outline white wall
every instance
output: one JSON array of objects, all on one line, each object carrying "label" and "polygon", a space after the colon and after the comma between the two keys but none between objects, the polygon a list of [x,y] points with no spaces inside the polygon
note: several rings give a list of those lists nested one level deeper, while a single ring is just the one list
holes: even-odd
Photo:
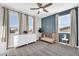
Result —
[{"label": "white wall", "polygon": [[79,50],[79,3],[78,5],[78,52]]},{"label": "white wall", "polygon": [[1,41],[2,34],[2,30],[3,18],[3,8],[0,7],[0,43]]},{"label": "white wall", "polygon": [[40,35],[38,31],[41,26],[41,18],[36,17],[35,20],[35,33],[37,34],[37,38],[38,40]]},{"label": "white wall", "polygon": [[[78,17],[78,47],[79,45],[79,15]],[[79,3],[78,5],[78,16],[79,14]]]}]

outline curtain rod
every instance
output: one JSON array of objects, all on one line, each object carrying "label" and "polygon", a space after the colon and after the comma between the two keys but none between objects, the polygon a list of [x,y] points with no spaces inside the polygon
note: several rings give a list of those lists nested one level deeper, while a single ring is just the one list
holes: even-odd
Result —
[{"label": "curtain rod", "polygon": [[[16,13],[21,13],[25,15],[26,15],[30,16],[32,15],[30,15],[25,13],[26,12],[18,11],[5,7],[3,7],[1,8],[5,8],[11,11],[18,12]],[[32,16],[32,17],[36,17],[34,16]]]},{"label": "curtain rod", "polygon": [[[54,14],[48,16],[50,16],[55,15],[61,13],[65,11],[71,10],[79,7],[77,6],[74,7],[60,12],[58,12]],[[48,17],[47,15],[46,17]],[[43,18],[45,18],[44,16]]]}]

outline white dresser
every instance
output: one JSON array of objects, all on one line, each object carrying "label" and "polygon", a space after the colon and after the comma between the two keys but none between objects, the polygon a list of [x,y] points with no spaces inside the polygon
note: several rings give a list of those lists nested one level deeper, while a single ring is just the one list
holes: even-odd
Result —
[{"label": "white dresser", "polygon": [[37,41],[36,36],[36,34],[25,34],[23,35],[15,35],[14,38],[14,47],[16,47],[20,46],[34,42],[36,42]]}]

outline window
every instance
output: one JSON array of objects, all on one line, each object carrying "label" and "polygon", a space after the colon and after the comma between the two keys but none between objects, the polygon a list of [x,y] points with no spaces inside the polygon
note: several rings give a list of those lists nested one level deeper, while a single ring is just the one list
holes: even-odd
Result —
[{"label": "window", "polygon": [[67,15],[63,15],[59,16],[58,21],[59,32],[70,32],[70,26],[71,22],[70,24],[71,17],[70,16],[72,15],[68,14],[65,14]]},{"label": "window", "polygon": [[19,24],[18,13],[13,11],[9,11],[9,23],[10,33],[18,33],[19,31]]},{"label": "window", "polygon": [[13,42],[14,44],[14,39],[13,39],[16,34],[19,34],[19,18],[18,13],[13,11],[9,10],[9,37],[8,44],[8,48],[10,48],[14,46],[14,45]]},{"label": "window", "polygon": [[68,15],[59,16],[59,28],[67,27],[70,26],[70,14],[66,14]]},{"label": "window", "polygon": [[64,15],[60,15],[58,18],[58,26],[59,38],[59,42],[60,42],[68,44],[69,42],[70,37],[70,33],[71,27],[70,29],[71,25],[71,14],[66,14]]},{"label": "window", "polygon": [[28,21],[29,28],[29,32],[33,32],[33,17],[29,16]]}]

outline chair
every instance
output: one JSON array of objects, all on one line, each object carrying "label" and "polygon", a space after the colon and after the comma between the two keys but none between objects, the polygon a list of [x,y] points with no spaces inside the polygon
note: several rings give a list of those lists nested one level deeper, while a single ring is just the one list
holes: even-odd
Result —
[{"label": "chair", "polygon": [[67,44],[68,40],[66,35],[65,33],[63,39],[62,37],[62,42],[65,41],[66,41]]},{"label": "chair", "polygon": [[42,38],[41,36],[41,40],[51,43],[55,43],[56,41],[56,37],[57,37],[56,33],[44,33]]}]

